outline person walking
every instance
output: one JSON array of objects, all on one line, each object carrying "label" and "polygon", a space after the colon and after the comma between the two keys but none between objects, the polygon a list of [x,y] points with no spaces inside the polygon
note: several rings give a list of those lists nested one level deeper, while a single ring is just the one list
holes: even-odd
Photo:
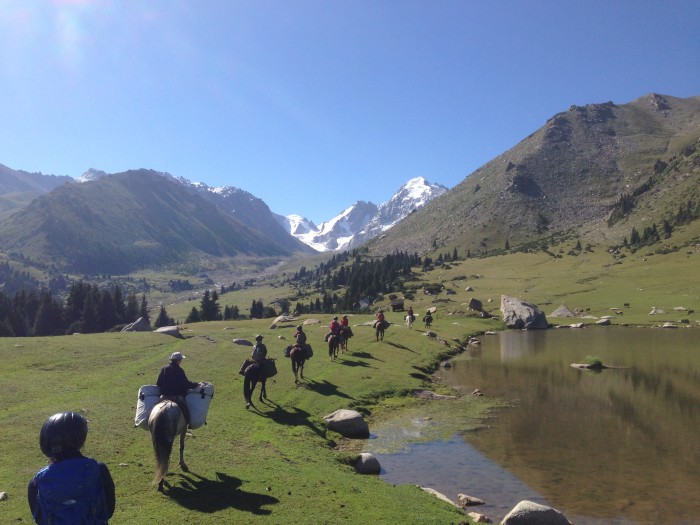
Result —
[{"label": "person walking", "polygon": [[114,513],[116,500],[114,482],[110,472],[105,464],[84,456],[80,452],[86,440],[88,429],[87,420],[79,413],[68,411],[52,415],[44,423],[40,432],[40,447],[51,463],[37,472],[28,485],[28,502],[34,521],[41,525],[61,523],[92,525],[106,525]]}]

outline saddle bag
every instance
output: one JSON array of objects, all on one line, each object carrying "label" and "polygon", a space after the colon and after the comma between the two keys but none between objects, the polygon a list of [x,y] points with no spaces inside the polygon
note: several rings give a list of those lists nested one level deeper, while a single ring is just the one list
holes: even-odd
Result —
[{"label": "saddle bag", "polygon": [[313,352],[312,348],[310,344],[306,344],[305,346],[306,354],[306,359],[311,359],[309,358],[313,357]]},{"label": "saddle bag", "polygon": [[293,346],[289,345],[285,348],[284,353],[284,357],[290,357],[290,355],[292,347]]},{"label": "saddle bag", "polygon": [[160,400],[160,391],[158,385],[144,385],[139,389],[138,394],[136,412],[134,422],[134,426],[148,431],[148,420],[153,408]]},{"label": "saddle bag", "polygon": [[265,376],[269,378],[274,376],[277,374],[277,370],[276,365],[274,359],[267,359],[264,365]]},{"label": "saddle bag", "polygon": [[185,398],[190,414],[190,426],[193,430],[206,424],[206,420],[210,404],[213,398],[214,392],[214,386],[210,383],[204,383],[203,385],[188,390]]},{"label": "saddle bag", "polygon": [[245,371],[247,368],[252,362],[250,359],[246,359],[242,364],[239,370],[239,374],[242,376],[246,375],[245,374]]}]

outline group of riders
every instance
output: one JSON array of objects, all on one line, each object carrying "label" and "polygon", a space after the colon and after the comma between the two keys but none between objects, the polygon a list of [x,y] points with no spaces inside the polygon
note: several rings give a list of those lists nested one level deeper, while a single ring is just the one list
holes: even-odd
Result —
[{"label": "group of riders", "polygon": [[352,335],[352,331],[349,326],[349,321],[347,315],[343,315],[340,322],[338,316],[334,316],[332,320],[329,325],[329,332],[324,336],[324,341],[328,341],[331,336],[340,337],[340,336],[351,337]]},{"label": "group of riders", "polygon": [[[80,452],[85,442],[88,431],[87,419],[75,412],[61,412],[49,417],[42,427],[40,434],[40,447],[51,463],[39,471],[29,483],[28,499],[34,520],[39,524],[54,523],[55,518],[54,512],[73,512],[67,523],[93,523],[106,524],[115,511],[115,486],[110,473],[105,464],[83,456]],[[190,423],[190,413],[185,399],[188,390],[205,384],[190,381],[181,365],[185,357],[181,352],[173,352],[170,356],[170,362],[161,368],[156,384],[159,388],[162,400],[171,401],[179,405],[188,427]],[[245,367],[265,365],[267,359],[267,351],[262,335],[257,335],[250,359],[244,363]],[[331,336],[352,336],[347,314],[339,319],[336,315],[329,325],[329,331],[325,338],[326,342]],[[307,335],[299,324],[294,335],[294,346],[308,348]],[[52,497],[73,502],[69,509],[63,503],[54,509],[51,505]],[[375,323],[385,323],[384,312],[380,309],[375,316]],[[83,522],[83,515],[90,515],[94,519]],[[97,497],[84,498],[86,490]],[[81,505],[85,500],[89,503]]]}]

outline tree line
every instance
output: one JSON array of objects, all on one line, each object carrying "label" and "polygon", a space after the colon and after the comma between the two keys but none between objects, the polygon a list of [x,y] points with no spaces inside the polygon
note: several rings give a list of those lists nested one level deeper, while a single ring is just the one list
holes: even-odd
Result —
[{"label": "tree line", "polygon": [[60,335],[76,333],[95,333],[108,331],[135,321],[140,317],[149,318],[147,301],[144,293],[140,299],[133,292],[125,297],[122,288],[118,285],[100,290],[97,285],[88,284],[81,281],[73,284],[65,301],[57,300],[50,290],[22,290],[10,296],[0,291],[0,336],[14,337]]}]

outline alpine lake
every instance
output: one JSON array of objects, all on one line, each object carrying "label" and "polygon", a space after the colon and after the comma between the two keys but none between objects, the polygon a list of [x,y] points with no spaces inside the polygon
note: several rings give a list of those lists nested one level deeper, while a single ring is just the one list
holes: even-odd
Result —
[{"label": "alpine lake", "polygon": [[[553,329],[537,331],[509,331],[483,337],[437,372],[437,379],[461,392],[461,399],[432,401],[428,413],[408,413],[375,428],[365,450],[374,453],[382,466],[381,478],[392,484],[414,484],[433,488],[456,502],[459,492],[483,500],[486,504],[468,508],[498,522],[520,501],[526,499],[556,508],[577,525],[700,524],[700,327],[669,328],[589,327],[582,329]],[[477,389],[487,397],[505,400],[504,407],[494,411],[489,419],[475,426],[460,417],[460,405]],[[609,368],[598,370],[574,368],[572,363],[581,363],[594,356]]]}]

